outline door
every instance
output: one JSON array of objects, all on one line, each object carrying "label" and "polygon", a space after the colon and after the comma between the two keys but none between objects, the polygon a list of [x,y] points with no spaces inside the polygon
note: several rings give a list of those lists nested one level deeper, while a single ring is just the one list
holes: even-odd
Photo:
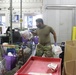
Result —
[{"label": "door", "polygon": [[72,32],[72,25],[73,27],[72,23],[73,25],[72,20],[73,22],[72,18],[73,20],[72,14],[72,10],[59,10],[59,14],[60,12],[59,17],[59,35],[58,39],[59,37],[59,42],[64,42],[68,40],[71,40]]},{"label": "door", "polygon": [[[72,21],[73,17],[73,10],[53,10],[49,9],[51,10],[46,10],[44,14],[44,18],[45,24],[50,25],[48,26],[54,27],[52,28],[56,31],[57,37],[57,43],[65,42],[67,40],[71,40],[72,30],[73,22],[72,24],[73,20]],[[51,34],[51,40],[53,44],[54,42],[54,40]]]}]

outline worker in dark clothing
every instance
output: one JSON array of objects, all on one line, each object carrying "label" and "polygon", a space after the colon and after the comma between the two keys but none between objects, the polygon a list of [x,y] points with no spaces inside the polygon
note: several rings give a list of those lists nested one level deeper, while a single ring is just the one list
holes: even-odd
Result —
[{"label": "worker in dark clothing", "polygon": [[[12,29],[12,35],[13,43],[23,42],[22,41],[22,39],[19,31],[14,31],[16,30]],[[6,31],[7,36],[6,37],[2,37],[2,43],[6,42],[9,43],[10,31],[10,27],[8,27]]]}]

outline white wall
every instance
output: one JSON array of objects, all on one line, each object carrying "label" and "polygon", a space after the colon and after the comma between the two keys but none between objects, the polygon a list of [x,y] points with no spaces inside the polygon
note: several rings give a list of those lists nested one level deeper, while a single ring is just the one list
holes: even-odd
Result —
[{"label": "white wall", "polygon": [[60,0],[60,4],[76,4],[76,0]]},{"label": "white wall", "polygon": [[[54,27],[52,28],[56,31],[57,37],[57,43],[60,43],[67,40],[71,40],[72,32],[72,28],[73,24],[76,24],[76,23],[73,23],[76,18],[76,17],[73,16],[75,15],[73,10],[56,10],[48,9],[50,10],[44,8],[48,5],[52,5],[50,6],[55,5],[75,5],[76,4],[76,0],[43,0],[43,17],[45,24],[50,25],[48,26]],[[53,43],[54,41],[52,35],[51,34],[51,39]]]},{"label": "white wall", "polygon": [[43,5],[50,4],[54,5],[55,4],[62,4],[60,5],[65,4],[63,5],[67,4],[65,5],[69,4],[67,5],[72,4],[76,4],[76,0],[43,0]]}]

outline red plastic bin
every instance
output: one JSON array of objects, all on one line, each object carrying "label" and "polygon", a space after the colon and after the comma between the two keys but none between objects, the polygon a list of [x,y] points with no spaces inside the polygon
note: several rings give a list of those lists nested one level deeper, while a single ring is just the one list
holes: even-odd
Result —
[{"label": "red plastic bin", "polygon": [[[32,56],[14,75],[61,75],[61,59],[60,58],[47,58],[47,57],[37,57],[37,56]],[[50,72],[50,69],[47,67],[48,64],[50,64],[50,63],[56,63],[59,66],[57,67],[57,71],[51,74],[50,74],[51,72]],[[39,74],[29,74],[29,73],[39,73]],[[41,74],[40,74],[41,73]]]}]

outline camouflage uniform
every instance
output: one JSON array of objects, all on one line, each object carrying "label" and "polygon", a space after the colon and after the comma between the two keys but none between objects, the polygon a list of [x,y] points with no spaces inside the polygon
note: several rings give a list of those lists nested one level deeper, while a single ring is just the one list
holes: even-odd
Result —
[{"label": "camouflage uniform", "polygon": [[44,53],[45,57],[53,57],[52,49],[51,45],[46,45],[44,46],[40,44],[38,44],[37,47],[36,52],[36,56],[42,56]]},{"label": "camouflage uniform", "polygon": [[53,57],[52,49],[51,44],[51,40],[50,33],[52,33],[53,35],[54,29],[53,31],[52,27],[45,25],[44,26],[44,27],[40,29],[37,29],[35,33],[38,37],[39,35],[39,44],[37,45],[36,56],[42,56],[44,53],[45,57]]}]

